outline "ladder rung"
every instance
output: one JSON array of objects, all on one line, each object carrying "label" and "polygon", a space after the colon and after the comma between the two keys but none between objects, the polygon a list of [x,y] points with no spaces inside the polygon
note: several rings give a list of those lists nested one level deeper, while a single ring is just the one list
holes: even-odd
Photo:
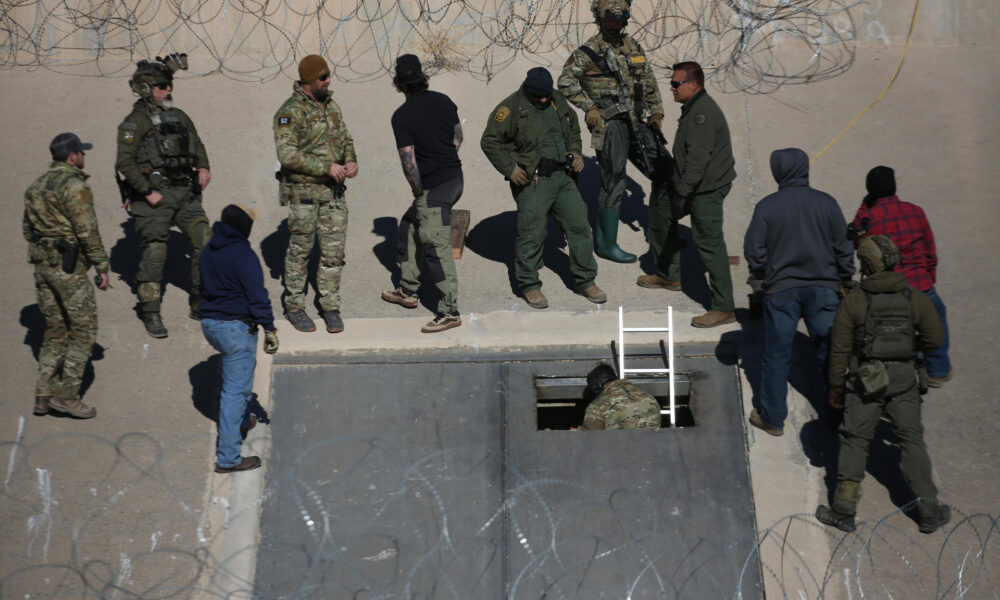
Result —
[{"label": "ladder rung", "polygon": [[622,331],[625,332],[665,332],[669,331],[669,328],[663,327],[632,327],[628,328],[623,328]]},{"label": "ladder rung", "polygon": [[627,368],[623,370],[623,373],[669,373],[671,369],[663,368]]},{"label": "ladder rung", "polygon": [[663,415],[668,415],[674,412],[668,409],[661,409],[660,414]]}]

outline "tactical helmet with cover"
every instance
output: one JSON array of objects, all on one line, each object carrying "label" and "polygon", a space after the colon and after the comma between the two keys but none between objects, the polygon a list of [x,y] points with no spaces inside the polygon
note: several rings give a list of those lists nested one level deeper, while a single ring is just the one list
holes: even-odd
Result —
[{"label": "tactical helmet with cover", "polygon": [[168,84],[173,85],[173,74],[179,70],[184,70],[188,69],[187,54],[173,53],[164,58],[157,56],[154,61],[142,60],[137,63],[137,68],[129,83],[133,92],[143,98],[148,98],[152,96],[154,86]]},{"label": "tactical helmet with cover", "polygon": [[631,0],[594,0],[592,4],[592,10],[597,24],[604,32],[616,35],[627,25],[630,14],[630,10]]},{"label": "tactical helmet with cover", "polygon": [[863,275],[869,276],[882,271],[890,271],[901,262],[900,252],[890,237],[883,235],[872,235],[862,239],[858,246],[857,253],[861,266]]}]

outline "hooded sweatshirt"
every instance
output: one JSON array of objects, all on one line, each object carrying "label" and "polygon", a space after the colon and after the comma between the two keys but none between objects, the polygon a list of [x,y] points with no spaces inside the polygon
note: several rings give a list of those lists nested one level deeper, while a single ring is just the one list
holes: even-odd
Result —
[{"label": "hooded sweatshirt", "polygon": [[213,236],[201,253],[199,263],[201,274],[201,317],[219,320],[250,320],[262,326],[267,331],[275,331],[273,314],[267,290],[264,286],[263,273],[257,256],[251,247],[248,238],[231,226],[220,221],[213,224]]},{"label": "hooded sweatshirt", "polygon": [[795,287],[820,286],[838,289],[842,281],[849,280],[855,271],[852,245],[846,236],[846,223],[840,208],[834,197],[810,187],[808,178],[809,162],[805,152],[795,147],[774,151],[771,156],[771,171],[780,189],[758,202],[744,239],[744,254],[751,272],[763,281],[763,290],[767,295]]}]

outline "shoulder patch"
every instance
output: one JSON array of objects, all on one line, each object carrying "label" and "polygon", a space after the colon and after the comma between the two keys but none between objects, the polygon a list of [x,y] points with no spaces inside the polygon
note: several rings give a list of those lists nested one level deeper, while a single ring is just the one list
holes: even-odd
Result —
[{"label": "shoulder patch", "polygon": [[500,123],[504,122],[510,113],[510,109],[506,106],[502,106],[498,107],[493,118]]},{"label": "shoulder patch", "polygon": [[643,64],[647,61],[644,55],[637,55],[639,56],[634,56],[630,57],[631,63],[634,64]]},{"label": "shoulder patch", "polygon": [[93,204],[93,194],[89,186],[84,185],[84,187],[80,190],[79,194],[79,198],[82,203],[87,204]]},{"label": "shoulder patch", "polygon": [[701,125],[703,124],[707,121],[707,117],[703,114],[697,114],[694,118],[695,125],[696,124]]},{"label": "shoulder patch", "polygon": [[119,140],[121,143],[130,144],[134,143],[135,136],[135,132],[133,130],[122,128],[120,131]]},{"label": "shoulder patch", "polygon": [[129,130],[133,131],[137,129],[137,125],[134,123],[130,121],[124,121],[120,126],[121,129]]},{"label": "shoulder patch", "polygon": [[290,125],[292,120],[290,115],[283,114],[277,117],[276,122],[278,126],[283,126]]}]

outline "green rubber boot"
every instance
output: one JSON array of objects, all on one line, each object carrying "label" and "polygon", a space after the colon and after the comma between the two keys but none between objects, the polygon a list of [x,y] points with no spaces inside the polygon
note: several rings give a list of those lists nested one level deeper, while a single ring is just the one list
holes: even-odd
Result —
[{"label": "green rubber boot", "polygon": [[599,257],[619,263],[634,263],[637,259],[636,255],[624,251],[617,245],[617,236],[620,211],[615,209],[599,210],[596,221],[595,252]]}]

